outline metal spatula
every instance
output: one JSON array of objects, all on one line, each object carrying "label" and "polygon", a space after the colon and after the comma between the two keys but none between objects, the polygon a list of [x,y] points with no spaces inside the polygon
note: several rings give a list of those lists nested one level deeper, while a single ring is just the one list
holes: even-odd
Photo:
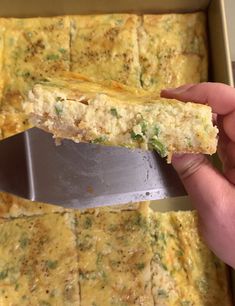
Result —
[{"label": "metal spatula", "polygon": [[60,146],[56,146],[54,140],[50,134],[36,128],[33,128],[27,131],[1,141],[0,142],[0,190],[12,193],[31,200],[56,204],[69,208],[83,208],[148,200],[184,195],[185,191],[173,168],[153,152],[137,150],[129,150],[125,148],[109,147],[94,144],[76,143],[65,139]]}]

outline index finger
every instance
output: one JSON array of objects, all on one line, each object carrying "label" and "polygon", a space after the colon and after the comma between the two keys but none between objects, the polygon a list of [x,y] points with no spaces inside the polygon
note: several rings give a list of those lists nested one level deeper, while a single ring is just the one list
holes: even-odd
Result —
[{"label": "index finger", "polygon": [[234,111],[235,111],[235,89],[232,87],[224,84],[218,83],[211,83],[202,83],[190,85],[184,85],[175,89],[168,89],[162,90],[161,95],[163,97],[172,99],[172,98],[186,102],[196,102],[204,104],[211,106],[213,112],[222,115],[226,115]]}]

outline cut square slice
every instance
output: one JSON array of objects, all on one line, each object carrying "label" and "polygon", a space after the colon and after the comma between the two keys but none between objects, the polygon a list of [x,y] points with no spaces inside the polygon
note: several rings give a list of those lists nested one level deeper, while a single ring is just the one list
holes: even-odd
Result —
[{"label": "cut square slice", "polygon": [[52,18],[0,19],[0,23],[5,23],[5,30],[3,36],[3,45],[2,66],[3,72],[2,77],[4,80],[4,88],[2,104],[2,112],[6,112],[7,116],[12,116],[11,129],[8,131],[8,121],[2,127],[6,136],[14,134],[23,130],[29,127],[27,120],[16,115],[22,112],[22,103],[24,95],[35,81],[45,78],[45,75],[54,75],[62,71],[69,71],[70,59],[69,53],[70,45],[70,22],[69,17],[54,17]]},{"label": "cut square slice", "polygon": [[11,305],[21,306],[25,305],[56,305],[60,306],[80,305],[79,298],[76,243],[74,232],[74,215],[66,213],[64,214],[49,214],[42,216],[21,218],[10,220],[0,223],[0,305],[4,306]]},{"label": "cut square slice", "polygon": [[123,14],[108,14],[106,15],[93,15],[77,16],[71,17],[72,23],[71,61],[71,68],[73,72],[77,72],[88,76],[96,80],[115,80],[119,82],[133,86],[140,87],[140,73],[139,56],[137,36],[137,29],[140,19],[141,18],[135,15]]},{"label": "cut square slice", "polygon": [[[140,53],[141,77],[141,82],[144,89],[157,92],[169,85],[173,87],[187,83],[203,81],[207,81],[207,72],[208,68],[207,51],[206,16],[202,11],[197,13],[185,14],[144,15],[142,24],[138,31],[138,37]],[[185,60],[185,65],[181,73],[182,63],[182,58],[180,57],[180,68],[178,65],[178,56],[181,55]],[[165,69],[166,65],[170,68],[165,77]],[[183,75],[177,80],[176,75],[179,73]],[[173,59],[174,65],[167,64]],[[189,62],[197,60],[197,64]]]},{"label": "cut square slice", "polygon": [[198,222],[196,213],[192,212],[171,212],[167,213],[154,213],[152,224],[153,228],[152,232],[153,236],[153,251],[154,255],[152,263],[153,283],[153,293],[155,305],[187,305],[191,306],[196,305],[231,305],[226,266],[217,258],[213,254],[204,243],[198,232]]},{"label": "cut square slice", "polygon": [[82,306],[95,306],[126,305],[131,306],[138,305],[153,306],[153,300],[151,290],[151,282],[150,265],[152,254],[148,229],[148,206],[142,204],[139,209],[116,210],[98,209],[77,214],[77,249],[78,249],[81,303]]}]

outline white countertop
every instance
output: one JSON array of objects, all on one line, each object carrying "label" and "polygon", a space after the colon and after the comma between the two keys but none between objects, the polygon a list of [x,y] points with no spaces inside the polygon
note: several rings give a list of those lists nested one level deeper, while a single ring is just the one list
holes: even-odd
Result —
[{"label": "white countertop", "polygon": [[231,57],[232,61],[235,61],[235,0],[224,0],[225,2],[225,11],[227,20],[228,32],[230,48],[231,53]]}]

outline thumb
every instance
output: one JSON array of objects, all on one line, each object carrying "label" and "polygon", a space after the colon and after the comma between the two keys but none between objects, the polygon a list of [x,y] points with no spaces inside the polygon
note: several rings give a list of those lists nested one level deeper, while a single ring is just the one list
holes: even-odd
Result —
[{"label": "thumb", "polygon": [[193,203],[199,214],[199,225],[205,239],[209,247],[213,250],[215,254],[231,266],[235,267],[235,251],[233,247],[234,243],[235,227],[234,223],[235,211],[234,203],[235,191],[234,186],[221,174],[215,169],[212,166],[205,156],[198,154],[185,154],[181,155],[174,155],[172,161],[174,167],[178,173]]},{"label": "thumb", "polygon": [[195,206],[199,210],[199,214],[202,210],[203,214],[205,214],[205,210],[215,209],[220,203],[219,199],[222,191],[224,192],[225,185],[228,184],[226,180],[223,175],[218,172],[211,164],[205,156],[201,154],[175,154],[172,159],[173,166],[177,172],[181,179],[187,191]]}]

